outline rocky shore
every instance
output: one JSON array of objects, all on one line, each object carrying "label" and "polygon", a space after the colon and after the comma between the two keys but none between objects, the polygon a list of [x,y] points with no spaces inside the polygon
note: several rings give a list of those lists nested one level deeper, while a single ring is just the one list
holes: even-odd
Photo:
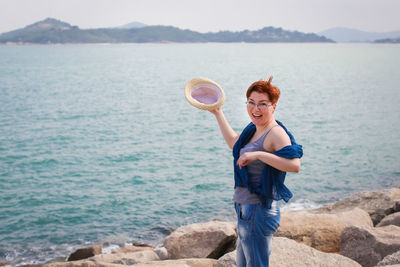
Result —
[{"label": "rocky shore", "polygon": [[[281,213],[281,225],[272,242],[272,251],[270,261],[270,266],[288,267],[293,266],[366,266],[400,266],[400,187],[371,192],[361,192],[315,210],[293,211],[286,211]],[[227,267],[236,266],[235,257],[235,245],[237,237],[236,222],[210,221],[180,227],[166,237],[162,247],[156,248],[145,245],[133,244],[114,251],[110,254],[102,254],[102,246],[94,246],[79,249],[68,257],[67,262],[55,262],[43,265],[24,265],[39,267],[124,267],[128,266],[141,267],[155,266],[172,267],[186,266],[199,267],[213,266],[220,267]]]}]

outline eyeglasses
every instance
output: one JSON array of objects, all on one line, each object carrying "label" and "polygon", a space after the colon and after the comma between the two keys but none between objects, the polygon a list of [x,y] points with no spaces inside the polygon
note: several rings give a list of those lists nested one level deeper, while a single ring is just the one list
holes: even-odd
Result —
[{"label": "eyeglasses", "polygon": [[272,106],[272,104],[260,103],[262,104],[255,104],[255,103],[251,101],[247,101],[246,103],[248,107],[252,109],[253,108],[257,107],[258,109],[264,111],[262,110],[266,110],[269,106]]}]

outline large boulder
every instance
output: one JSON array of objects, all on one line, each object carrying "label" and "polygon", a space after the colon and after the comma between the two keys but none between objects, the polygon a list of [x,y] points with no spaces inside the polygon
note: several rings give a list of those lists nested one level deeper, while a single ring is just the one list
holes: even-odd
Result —
[{"label": "large boulder", "polygon": [[85,259],[102,253],[102,247],[98,245],[94,246],[92,246],[78,249],[74,252],[68,257],[67,261],[75,261]]},{"label": "large boulder", "polygon": [[168,236],[164,241],[164,247],[166,248],[171,259],[190,258],[212,258],[216,259],[228,252],[234,250],[237,237],[236,224],[231,222],[213,221],[210,222],[193,224],[180,227]]},{"label": "large boulder", "polygon": [[352,226],[356,226],[362,228],[369,228],[373,227],[373,222],[370,217],[368,212],[357,207],[351,209],[344,211],[342,211],[332,212],[328,214],[333,214],[337,216],[340,222],[346,227]]},{"label": "large boulder", "polygon": [[392,254],[386,256],[376,265],[379,266],[391,266],[396,265],[400,266],[400,250]]},{"label": "large boulder", "polygon": [[356,261],[365,267],[374,266],[386,256],[391,254],[400,250],[400,227],[391,225],[377,228],[370,228],[370,229],[351,226],[344,229],[341,236],[340,245],[340,254],[350,258]]},{"label": "large boulder", "polygon": [[270,259],[270,266],[278,266],[282,267],[297,266],[311,267],[315,266],[334,267],[340,266],[343,267],[349,267],[356,266],[360,267],[360,264],[350,259],[335,253],[325,253],[317,250],[305,245],[299,243],[293,240],[285,238],[279,237],[274,237],[272,241],[272,249]]},{"label": "large boulder", "polygon": [[391,225],[399,226],[400,228],[400,212],[396,212],[396,213],[391,214],[383,218],[377,226],[378,227],[384,226]]},{"label": "large boulder", "polygon": [[400,187],[395,188],[387,189],[384,190],[369,192],[369,191],[357,193],[334,203],[329,203],[318,209],[319,212],[335,212],[349,210],[355,207],[358,207],[368,212],[375,226],[386,216],[395,212],[400,211]]},{"label": "large boulder", "polygon": [[347,211],[343,211],[335,213],[317,213],[314,211],[284,211],[281,215],[281,224],[275,236],[286,237],[317,249],[324,252],[339,252],[340,248],[340,236],[344,228],[348,226],[355,225],[359,227],[371,228],[373,225],[368,213],[358,208]]},{"label": "large boulder", "polygon": [[[270,266],[289,267],[295,266],[300,267],[315,267],[319,266],[330,267],[360,267],[360,264],[350,259],[335,253],[324,253],[290,239],[282,237],[273,237],[272,244],[272,250],[270,258]],[[217,263],[217,267],[231,267],[236,266],[236,251],[235,251],[220,258]]]}]

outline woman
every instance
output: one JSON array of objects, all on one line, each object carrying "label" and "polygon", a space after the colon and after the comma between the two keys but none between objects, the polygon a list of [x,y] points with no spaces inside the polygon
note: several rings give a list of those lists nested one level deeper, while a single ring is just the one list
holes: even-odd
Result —
[{"label": "woman", "polygon": [[293,195],[284,184],[286,172],[300,172],[300,159],[303,153],[300,145],[296,144],[294,138],[281,123],[274,118],[274,113],[281,91],[275,86],[271,85],[272,75],[268,81],[256,81],[248,89],[246,94],[247,100],[247,111],[251,122],[239,136],[231,127],[224,116],[221,108],[211,111],[215,116],[227,145],[233,150],[234,161],[235,189],[233,198],[238,219],[237,267],[269,266],[269,257],[271,250],[271,244],[272,234],[276,232],[280,222],[280,215],[278,200],[282,199],[287,202]]}]

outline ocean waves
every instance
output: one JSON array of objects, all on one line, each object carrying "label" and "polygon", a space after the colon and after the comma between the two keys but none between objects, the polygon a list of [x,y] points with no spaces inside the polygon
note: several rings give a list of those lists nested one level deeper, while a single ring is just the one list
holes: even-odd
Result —
[{"label": "ocean waves", "polygon": [[[188,79],[199,76],[209,77],[221,84],[227,96],[224,111],[233,128],[239,132],[249,121],[246,113],[244,92],[250,83],[270,73],[283,92],[275,116],[285,124],[304,148],[301,173],[287,175],[286,184],[294,194],[294,198],[282,207],[289,209],[314,208],[360,190],[397,186],[400,175],[398,133],[399,95],[395,85],[400,84],[399,76],[396,72],[400,54],[397,46],[388,51],[377,46],[349,44],[339,46],[280,44],[169,44],[165,45],[55,46],[30,46],[0,47],[0,58],[9,58],[7,65],[1,65],[0,80],[0,231],[0,259],[17,263],[37,263],[68,255],[75,247],[87,244],[103,244],[107,247],[134,241],[157,245],[172,230],[182,225],[219,218],[228,221],[234,219],[232,153],[225,145],[212,114],[192,107],[184,99],[183,88]],[[360,68],[362,59],[369,63],[371,54],[380,59],[368,68]],[[352,58],[355,46],[365,52]],[[378,74],[380,78],[371,83],[365,82]]]}]

